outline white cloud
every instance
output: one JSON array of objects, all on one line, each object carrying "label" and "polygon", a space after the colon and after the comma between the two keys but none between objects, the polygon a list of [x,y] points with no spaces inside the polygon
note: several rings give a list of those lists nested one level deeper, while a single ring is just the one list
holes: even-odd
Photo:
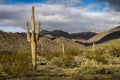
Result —
[{"label": "white cloud", "polygon": [[57,4],[68,6],[78,6],[82,3],[81,0],[47,0],[47,3],[50,4],[56,4],[59,5]]},{"label": "white cloud", "polygon": [[[68,7],[64,6],[66,5],[56,4],[47,4],[43,3],[45,4],[30,4],[22,5],[24,4],[16,5],[0,5],[0,26],[18,26],[22,28],[25,28],[25,24],[24,26],[25,20],[30,20],[31,10],[31,6],[34,5],[35,5],[36,22],[38,20],[40,20],[42,24],[41,28],[43,29],[50,30],[61,29],[70,32],[77,32],[95,30],[105,30],[110,28],[115,27],[115,26],[120,24],[120,13],[118,12],[111,12],[109,13],[105,11],[103,12],[91,12],[87,11],[88,10],[84,8]],[[89,9],[92,7],[90,6],[87,8]]]}]

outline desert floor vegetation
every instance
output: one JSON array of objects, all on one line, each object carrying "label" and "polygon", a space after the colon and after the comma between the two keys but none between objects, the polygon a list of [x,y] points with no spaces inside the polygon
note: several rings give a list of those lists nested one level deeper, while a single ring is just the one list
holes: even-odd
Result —
[{"label": "desert floor vegetation", "polygon": [[[63,56],[62,50],[50,49],[47,51],[42,51],[44,52],[39,51],[39,52],[37,55],[37,71],[33,71],[32,68],[31,59],[31,55],[29,51],[24,53],[23,51],[17,53],[15,52],[1,51],[0,58],[0,79],[3,80],[7,78],[10,78],[7,80],[10,80],[11,76],[16,78],[14,79],[21,78],[23,80],[29,80],[33,79],[40,80],[48,80],[46,79],[53,80],[67,80],[65,79],[74,80],[119,80],[120,76],[120,39],[116,39],[102,44],[95,45],[95,49],[93,52],[92,46],[82,48],[65,48],[65,51]],[[18,76],[21,76],[24,75],[22,78]],[[26,77],[27,75],[27,79]],[[12,78],[11,80],[13,80]]]}]

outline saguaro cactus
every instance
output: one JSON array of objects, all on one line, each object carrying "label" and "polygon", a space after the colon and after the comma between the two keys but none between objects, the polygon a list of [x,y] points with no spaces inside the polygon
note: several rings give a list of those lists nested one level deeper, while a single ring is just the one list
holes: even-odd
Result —
[{"label": "saguaro cactus", "polygon": [[95,51],[95,45],[94,41],[92,46],[93,54]]},{"label": "saguaro cactus", "polygon": [[37,51],[36,47],[36,43],[39,39],[40,29],[40,21],[38,21],[36,30],[35,27],[35,21],[34,10],[34,6],[32,6],[32,14],[31,19],[32,33],[30,37],[29,24],[27,20],[26,23],[26,29],[27,41],[31,43],[31,47],[32,61],[33,68],[35,71],[36,67],[36,49]]},{"label": "saguaro cactus", "polygon": [[62,43],[62,47],[63,57],[65,57],[65,47],[64,43]]}]

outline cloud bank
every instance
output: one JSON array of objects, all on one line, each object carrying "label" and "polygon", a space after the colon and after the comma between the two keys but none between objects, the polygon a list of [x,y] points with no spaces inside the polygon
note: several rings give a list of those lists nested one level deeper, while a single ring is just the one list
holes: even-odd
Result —
[{"label": "cloud bank", "polygon": [[[28,4],[7,5],[1,4],[0,7],[0,26],[11,26],[20,27],[24,29],[25,29],[25,22],[27,19],[30,23],[31,10],[31,6],[34,5],[35,7],[35,11],[36,21],[39,20],[40,20],[42,24],[41,27],[43,31],[43,29],[48,30],[52,30],[59,29],[70,32],[80,32],[96,30],[106,30],[113,27],[118,26],[120,23],[120,13],[118,12],[112,12],[114,11],[109,12],[105,11],[101,12],[91,12],[90,9],[93,8],[93,5],[90,5],[86,8],[79,8],[74,6],[80,5],[82,3],[78,0],[75,0],[75,2],[72,0],[71,0],[68,2],[64,2],[64,0],[58,0],[61,2],[54,2],[54,5],[53,2],[51,2],[55,0],[50,0],[46,3],[42,3]],[[69,5],[62,5],[64,4],[68,3],[67,4]]]},{"label": "cloud bank", "polygon": [[117,11],[120,11],[120,0],[99,0],[102,1],[107,2],[109,7],[110,7]]}]

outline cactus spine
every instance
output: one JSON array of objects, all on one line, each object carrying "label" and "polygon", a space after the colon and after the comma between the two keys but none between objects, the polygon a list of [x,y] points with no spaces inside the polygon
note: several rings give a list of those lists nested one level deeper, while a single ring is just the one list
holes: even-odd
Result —
[{"label": "cactus spine", "polygon": [[32,14],[31,19],[32,33],[30,37],[30,35],[29,24],[27,20],[26,23],[26,29],[27,41],[31,43],[31,47],[32,61],[33,68],[35,71],[36,67],[36,51],[37,51],[36,47],[36,43],[39,39],[40,29],[40,22],[39,20],[37,24],[37,28],[35,31],[35,21],[34,10],[34,6],[32,6]]}]

